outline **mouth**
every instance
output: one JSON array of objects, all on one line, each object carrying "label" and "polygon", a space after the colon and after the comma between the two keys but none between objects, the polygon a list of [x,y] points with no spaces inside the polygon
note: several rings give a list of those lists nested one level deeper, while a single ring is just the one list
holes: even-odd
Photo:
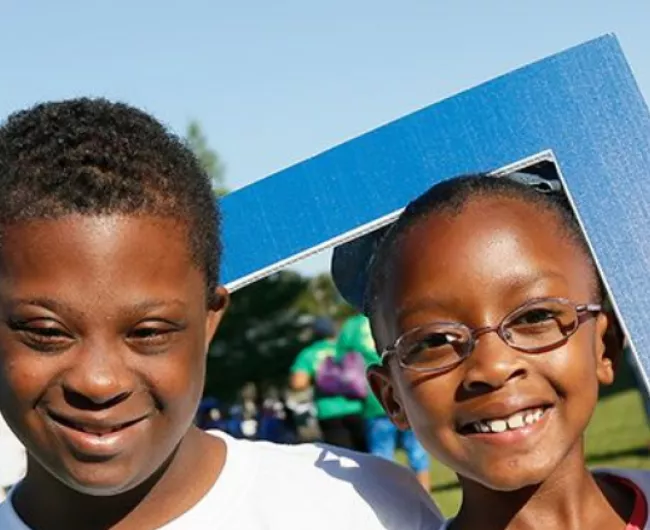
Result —
[{"label": "mouth", "polygon": [[65,427],[84,433],[94,435],[100,437],[109,435],[126,429],[144,420],[147,416],[142,416],[136,419],[118,423],[106,424],[98,422],[94,423],[79,421],[65,417],[48,410],[48,414],[52,420]]},{"label": "mouth", "polygon": [[459,432],[464,435],[481,434],[498,434],[510,431],[517,431],[534,425],[542,420],[552,406],[539,406],[518,411],[511,415],[506,417],[496,418],[488,418],[468,423],[460,427]]}]

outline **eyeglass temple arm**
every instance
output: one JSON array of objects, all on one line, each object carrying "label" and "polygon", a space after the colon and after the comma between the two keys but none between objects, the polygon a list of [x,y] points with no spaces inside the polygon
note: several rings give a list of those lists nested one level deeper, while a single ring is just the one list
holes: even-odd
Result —
[{"label": "eyeglass temple arm", "polygon": [[580,313],[589,312],[598,312],[602,311],[602,306],[599,304],[583,304],[585,305],[580,305],[576,307],[576,311]]},{"label": "eyeglass temple arm", "polygon": [[386,348],[381,354],[380,357],[380,361],[383,365],[384,362],[387,357],[395,352],[395,350],[396,349],[388,347],[390,348]]}]

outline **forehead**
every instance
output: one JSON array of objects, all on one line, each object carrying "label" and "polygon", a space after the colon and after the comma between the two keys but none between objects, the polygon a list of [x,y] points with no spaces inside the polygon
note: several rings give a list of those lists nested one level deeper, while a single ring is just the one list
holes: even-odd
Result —
[{"label": "forehead", "polygon": [[90,216],[72,215],[56,219],[22,221],[3,227],[0,251],[0,284],[4,294],[18,290],[25,296],[38,293],[58,296],[75,292],[106,296],[128,295],[128,289],[135,295],[139,291],[155,289],[162,293],[188,286],[201,276],[190,258],[186,227],[173,219],[143,216]]},{"label": "forehead", "polygon": [[424,293],[442,299],[460,301],[481,298],[503,297],[505,292],[515,291],[533,282],[561,284],[582,296],[587,296],[593,285],[593,269],[582,248],[563,225],[560,214],[513,198],[476,198],[471,200],[458,212],[437,212],[424,217],[406,229],[395,247],[396,251],[391,258],[392,264],[389,282],[392,302],[404,304]]}]

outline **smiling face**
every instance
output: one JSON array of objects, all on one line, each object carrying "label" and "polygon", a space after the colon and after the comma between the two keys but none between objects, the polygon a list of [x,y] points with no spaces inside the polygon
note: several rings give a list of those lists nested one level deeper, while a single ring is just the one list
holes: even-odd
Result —
[{"label": "smiling face", "polygon": [[[596,404],[599,383],[610,383],[613,377],[611,362],[605,357],[602,338],[607,327],[607,318],[602,315],[586,319],[568,341],[545,353],[529,354],[512,349],[495,332],[480,336],[471,355],[450,370],[434,375],[418,374],[400,367],[393,355],[388,368],[377,372],[370,377],[395,423],[404,428],[411,426],[428,451],[463,477],[495,490],[513,490],[545,481],[571,453],[581,458],[582,436]],[[373,326],[380,348],[386,348],[405,332],[435,321],[458,322],[473,328],[497,325],[504,317],[528,300],[540,297],[562,297],[579,304],[597,302],[593,267],[579,244],[566,234],[557,215],[514,198],[471,198],[458,215],[434,212],[408,229],[398,247],[389,284],[381,295]]]},{"label": "smiling face", "polygon": [[69,216],[54,220],[37,220],[20,223],[4,228],[0,261],[0,408],[30,453],[30,466],[41,466],[74,490],[94,495],[112,495],[136,487],[163,466],[188,431],[203,389],[206,350],[222,313],[222,307],[206,308],[205,276],[190,258],[185,225],[157,217]]}]

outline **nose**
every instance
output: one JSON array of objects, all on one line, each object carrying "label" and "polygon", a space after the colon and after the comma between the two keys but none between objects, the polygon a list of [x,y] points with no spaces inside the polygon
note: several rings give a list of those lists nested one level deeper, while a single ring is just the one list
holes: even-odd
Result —
[{"label": "nose", "polygon": [[463,364],[465,371],[462,386],[465,391],[472,394],[487,392],[503,387],[509,381],[527,375],[527,369],[520,353],[509,346],[495,333],[485,333],[480,336],[475,344],[475,348]]},{"label": "nose", "polygon": [[84,409],[97,410],[107,408],[122,402],[133,393],[133,377],[125,362],[118,346],[112,347],[106,342],[94,342],[85,346],[80,352],[73,367],[66,373],[63,382],[63,388],[66,399],[71,406]]}]

